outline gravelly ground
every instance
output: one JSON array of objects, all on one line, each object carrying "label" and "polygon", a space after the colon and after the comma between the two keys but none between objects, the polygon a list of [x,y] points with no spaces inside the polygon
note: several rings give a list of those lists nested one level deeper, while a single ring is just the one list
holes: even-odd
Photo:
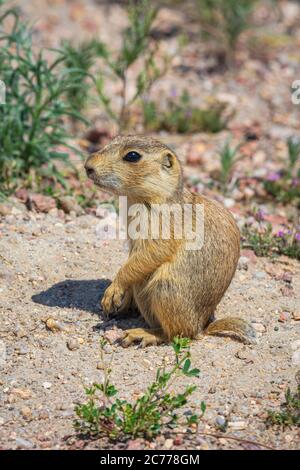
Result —
[{"label": "gravelly ground", "polygon": [[[0,326],[2,351],[6,347],[6,361],[2,360],[1,380],[0,439],[2,448],[65,448],[64,436],[73,434],[72,424],[74,403],[84,398],[83,385],[100,380],[102,371],[98,369],[100,335],[115,324],[121,329],[137,325],[141,320],[134,316],[102,321],[98,305],[102,292],[126,257],[126,248],[118,241],[102,242],[96,239],[95,227],[99,220],[94,216],[69,217],[66,223],[55,216],[16,211],[2,219],[1,228],[0,274],[1,308]],[[300,275],[298,262],[281,257],[272,267],[269,260],[260,258],[241,265],[228,292],[220,305],[218,315],[238,315],[255,323],[259,338],[256,346],[245,346],[228,338],[206,337],[192,344],[193,364],[201,369],[200,379],[196,379],[198,388],[191,400],[191,407],[197,409],[203,399],[207,404],[207,411],[200,427],[202,431],[216,433],[215,419],[222,415],[232,423],[238,420],[242,429],[238,431],[231,424],[226,434],[256,441],[278,448],[299,448],[299,434],[294,430],[267,430],[264,422],[266,409],[278,407],[288,385],[295,386],[296,364],[292,364],[293,348],[299,347],[300,323],[292,319],[299,310]],[[124,398],[134,399],[153,378],[157,367],[166,354],[170,361],[173,355],[170,346],[124,349],[119,346],[108,346],[106,354],[108,360],[114,350],[112,378]],[[179,448],[237,448],[242,444],[230,440],[193,436],[191,440],[185,438]],[[48,318],[58,319],[65,329],[58,332],[49,331],[44,324]],[[292,274],[291,284],[268,275],[275,269],[277,278],[285,270]],[[165,435],[152,445],[158,448],[172,445]],[[79,349],[69,350],[67,343],[72,339],[79,339]],[[284,322],[278,321],[282,312],[286,312]],[[75,446],[84,445],[75,439]]]}]

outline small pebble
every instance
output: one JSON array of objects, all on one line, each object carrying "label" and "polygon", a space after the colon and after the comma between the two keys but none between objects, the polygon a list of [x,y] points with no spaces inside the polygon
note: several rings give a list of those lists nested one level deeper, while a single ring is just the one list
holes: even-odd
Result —
[{"label": "small pebble", "polygon": [[142,439],[134,439],[130,440],[129,439],[126,450],[140,450],[142,447]]},{"label": "small pebble", "polygon": [[7,216],[11,214],[12,210],[11,206],[3,204],[0,204],[0,215],[3,216]]},{"label": "small pebble", "polygon": [[59,199],[59,202],[63,211],[68,214],[69,214],[73,212],[77,215],[82,215],[84,212],[82,208],[77,202],[75,198],[71,196],[64,196]]},{"label": "small pebble", "polygon": [[224,427],[226,424],[226,420],[224,416],[218,416],[215,421],[216,425],[219,427]]},{"label": "small pebble", "polygon": [[14,395],[22,399],[26,400],[32,397],[32,393],[30,389],[27,389],[15,388],[11,390],[10,394],[13,395]]},{"label": "small pebble", "polygon": [[246,429],[247,425],[248,424],[244,421],[232,421],[228,423],[228,426],[233,430],[242,430]]},{"label": "small pebble", "polygon": [[45,323],[47,328],[51,331],[53,332],[62,331],[66,330],[65,326],[60,322],[59,321],[52,318],[48,318]]},{"label": "small pebble", "polygon": [[21,438],[16,438],[16,446],[19,448],[24,448],[29,449],[34,447],[34,445],[31,441]]},{"label": "small pebble", "polygon": [[17,346],[17,353],[20,355],[24,355],[28,354],[29,350],[28,346],[24,344]]},{"label": "small pebble", "polygon": [[226,208],[230,209],[230,208],[234,207],[235,203],[235,200],[230,198],[225,198],[223,202]]},{"label": "small pebble", "polygon": [[293,341],[291,344],[291,349],[294,351],[298,350],[299,348],[300,350],[300,340],[295,340],[297,341]]},{"label": "small pebble", "polygon": [[16,337],[21,338],[26,337],[27,335],[26,331],[21,327],[18,325],[13,329],[13,333]]},{"label": "small pebble", "polygon": [[250,259],[245,256],[241,256],[238,263],[238,269],[243,270],[248,270]]},{"label": "small pebble", "polygon": [[256,279],[264,279],[266,277],[266,273],[261,271],[258,271],[254,273],[253,276]]},{"label": "small pebble", "polygon": [[165,443],[164,444],[164,448],[167,449],[171,449],[173,446],[173,439],[166,439]]},{"label": "small pebble", "polygon": [[74,415],[74,411],[72,410],[64,410],[61,412],[61,416],[65,417],[69,417]]},{"label": "small pebble", "polygon": [[206,443],[206,441],[203,437],[199,436],[196,436],[196,443],[201,445],[205,443]]},{"label": "small pebble", "polygon": [[210,450],[210,446],[209,446],[208,442],[205,441],[205,443],[204,441],[202,445],[201,443],[200,450]]},{"label": "small pebble", "polygon": [[38,419],[43,420],[49,419],[49,411],[45,409],[43,409],[39,411],[38,415]]},{"label": "small pebble", "polygon": [[281,312],[278,319],[278,322],[283,323],[285,323],[289,318],[289,314],[286,312]]},{"label": "small pebble", "polygon": [[67,346],[70,351],[77,350],[79,347],[79,343],[77,339],[71,338],[73,339],[68,340],[67,342]]},{"label": "small pebble", "polygon": [[30,420],[32,417],[32,413],[31,409],[27,406],[25,406],[21,408],[20,412],[23,417],[28,420]]},{"label": "small pebble", "polygon": [[300,349],[296,351],[295,351],[292,356],[292,364],[296,366],[299,366],[300,364]]},{"label": "small pebble", "polygon": [[219,440],[220,444],[225,445],[228,443],[227,439],[223,438],[220,438]]},{"label": "small pebble", "polygon": [[174,445],[179,446],[177,445],[181,445],[183,441],[181,437],[179,436],[177,436],[174,440]]},{"label": "small pebble", "polygon": [[104,334],[103,336],[108,342],[108,343],[112,345],[113,344],[124,338],[124,331],[120,329],[116,328],[112,328],[111,330],[107,330]]},{"label": "small pebble", "polygon": [[50,389],[52,387],[52,383],[48,382],[45,382],[42,384],[45,389]]}]

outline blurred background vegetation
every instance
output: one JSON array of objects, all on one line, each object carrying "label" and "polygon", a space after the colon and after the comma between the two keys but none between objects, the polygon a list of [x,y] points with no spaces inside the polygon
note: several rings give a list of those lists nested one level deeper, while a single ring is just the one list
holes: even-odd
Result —
[{"label": "blurred background vegetation", "polygon": [[[234,211],[246,214],[241,225],[244,246],[252,248],[258,255],[284,254],[300,258],[300,233],[299,222],[300,188],[298,107],[291,104],[291,85],[298,78],[300,23],[299,2],[283,0],[216,0],[107,2],[94,0],[86,2],[51,0],[44,2],[49,21],[40,22],[39,17],[32,17],[37,2],[13,2],[0,0],[0,79],[6,84],[6,104],[0,106],[0,193],[2,198],[14,197],[21,190],[34,191],[54,198],[60,209],[62,196],[74,197],[83,210],[93,210],[98,196],[82,175],[82,161],[89,152],[94,152],[119,132],[127,133],[140,132],[157,134],[175,148],[186,150],[183,163],[187,165],[187,184],[194,190],[219,199]],[[90,16],[84,17],[84,7],[111,21],[111,33],[101,34]],[[62,18],[68,8],[73,24],[72,34],[66,34]],[[265,217],[266,213],[279,211],[283,222]],[[53,28],[60,23],[61,35]],[[250,109],[253,100],[255,110]]]}]

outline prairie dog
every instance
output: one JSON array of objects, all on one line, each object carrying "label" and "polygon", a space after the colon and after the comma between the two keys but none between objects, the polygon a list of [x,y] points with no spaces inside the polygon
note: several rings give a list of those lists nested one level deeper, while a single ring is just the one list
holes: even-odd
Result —
[{"label": "prairie dog", "polygon": [[202,248],[197,250],[187,250],[187,238],[176,239],[172,235],[170,239],[157,238],[132,240],[129,257],[105,292],[102,302],[103,311],[108,315],[115,311],[124,310],[133,300],[149,326],[149,330],[141,328],[127,330],[122,344],[126,347],[135,342],[141,342],[142,346],[170,341],[175,336],[196,338],[201,334],[234,336],[243,341],[251,343],[255,337],[255,331],[247,322],[239,318],[227,318],[210,322],[212,316],[230,283],[235,272],[240,252],[240,238],[239,231],[232,215],[220,204],[201,195],[193,194],[184,188],[181,164],[173,151],[162,143],[148,136],[137,135],[117,136],[100,151],[90,156],[85,163],[86,174],[103,190],[118,196],[127,196],[129,205],[142,202],[148,211],[155,204],[193,204],[202,204],[204,209],[204,242]]}]

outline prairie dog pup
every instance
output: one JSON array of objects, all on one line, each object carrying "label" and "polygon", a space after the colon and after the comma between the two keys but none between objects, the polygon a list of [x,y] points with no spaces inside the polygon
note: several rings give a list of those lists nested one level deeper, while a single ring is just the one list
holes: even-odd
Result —
[{"label": "prairie dog pup", "polygon": [[204,209],[204,242],[201,249],[188,251],[186,238],[177,239],[173,236],[169,239],[158,238],[131,240],[131,250],[128,260],[120,269],[110,286],[106,289],[102,302],[103,311],[108,315],[112,312],[125,309],[133,299],[150,329],[139,328],[126,331],[122,346],[128,346],[132,343],[141,341],[142,346],[169,341],[176,335],[195,339],[201,332],[212,335],[232,335],[245,342],[252,342],[255,337],[255,331],[247,322],[238,318],[226,318],[209,323],[217,305],[220,301],[229,285],[235,272],[240,252],[240,240],[239,231],[232,215],[220,204],[203,196],[190,193],[183,186],[182,168],[178,159],[172,150],[162,143],[150,137],[138,135],[116,137],[101,150],[88,158],[85,167],[88,176],[103,190],[116,195],[127,196],[129,205],[142,202],[149,211],[152,204],[193,204],[202,204]]}]

